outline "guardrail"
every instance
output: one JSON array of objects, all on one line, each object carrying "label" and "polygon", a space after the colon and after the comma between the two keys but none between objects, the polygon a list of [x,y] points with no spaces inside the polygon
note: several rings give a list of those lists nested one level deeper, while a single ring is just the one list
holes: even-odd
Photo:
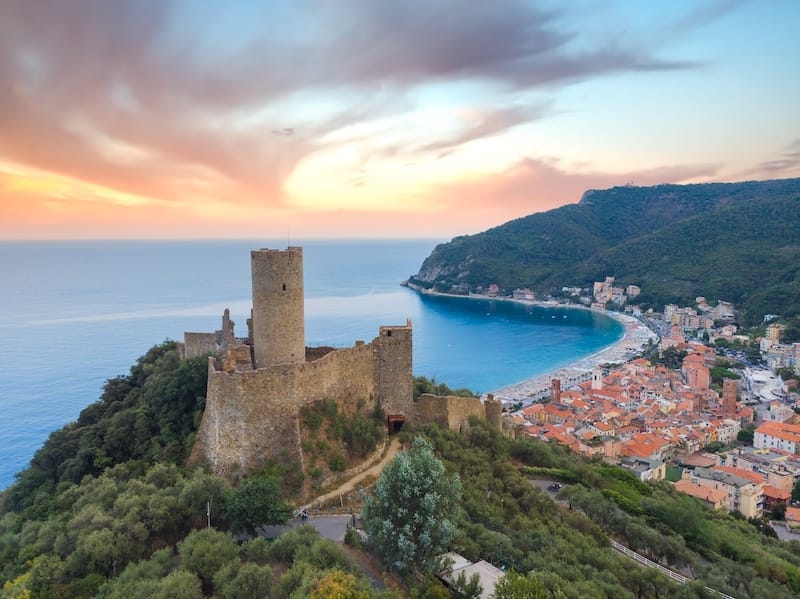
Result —
[{"label": "guardrail", "polygon": [[[627,547],[612,539],[610,541],[612,547],[616,550],[643,565],[647,567],[655,568],[673,580],[681,584],[693,581],[692,579],[671,570],[639,554]],[[708,593],[714,594],[723,599],[736,599],[736,598],[706,586],[705,589]]]}]

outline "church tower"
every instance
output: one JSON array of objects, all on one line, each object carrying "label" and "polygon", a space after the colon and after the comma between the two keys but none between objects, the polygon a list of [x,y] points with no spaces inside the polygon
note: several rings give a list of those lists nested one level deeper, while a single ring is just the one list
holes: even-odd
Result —
[{"label": "church tower", "polygon": [[556,378],[551,380],[551,403],[560,404],[561,400],[561,380]]},{"label": "church tower", "polygon": [[253,309],[252,316],[252,337],[255,368],[264,368],[281,364],[305,362],[303,253],[301,247],[289,247],[285,250],[260,249],[251,251],[252,294]]},{"label": "church tower", "polygon": [[737,384],[735,379],[723,379],[722,404],[722,409],[724,417],[729,418],[735,418],[737,401]]},{"label": "church tower", "polygon": [[592,371],[592,377],[591,390],[599,390],[603,388],[603,374],[602,370],[598,365]]}]

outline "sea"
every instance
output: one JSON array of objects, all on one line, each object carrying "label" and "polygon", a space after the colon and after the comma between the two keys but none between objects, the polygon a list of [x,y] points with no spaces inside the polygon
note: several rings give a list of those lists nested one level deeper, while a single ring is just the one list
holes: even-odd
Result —
[{"label": "sea", "polygon": [[[152,346],[169,339],[181,340],[185,331],[213,331],[220,328],[222,311],[229,308],[239,336],[244,336],[251,303],[250,250],[262,247],[285,249],[287,240],[237,240],[233,241],[0,241],[0,410],[4,416],[0,434],[0,490],[10,485],[51,432],[76,419],[83,408],[98,399],[106,379],[127,374],[134,362]],[[357,340],[371,341],[381,325],[413,323],[413,371],[455,388],[465,387],[484,393],[570,364],[615,342],[623,333],[620,323],[606,316],[585,310],[531,306],[510,302],[421,295],[401,285],[431,252],[438,240],[292,240],[290,244],[304,246],[306,344],[349,348]]]}]

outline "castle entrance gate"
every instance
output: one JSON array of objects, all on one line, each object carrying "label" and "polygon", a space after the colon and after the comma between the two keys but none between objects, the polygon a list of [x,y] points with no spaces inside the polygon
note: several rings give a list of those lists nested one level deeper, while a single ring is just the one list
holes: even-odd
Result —
[{"label": "castle entrance gate", "polygon": [[404,416],[400,414],[390,414],[387,418],[388,431],[389,435],[394,435],[400,431],[405,420]]}]

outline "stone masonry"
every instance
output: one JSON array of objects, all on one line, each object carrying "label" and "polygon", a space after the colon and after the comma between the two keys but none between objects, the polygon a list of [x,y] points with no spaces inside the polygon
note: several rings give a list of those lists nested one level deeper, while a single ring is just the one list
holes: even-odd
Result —
[{"label": "stone masonry", "polygon": [[[306,351],[304,335],[302,248],[291,247],[284,251],[264,249],[252,252],[253,310],[247,339],[237,339],[232,334],[186,333],[183,352],[186,357],[208,353],[217,354],[209,358],[206,406],[190,457],[190,462],[207,464],[214,472],[225,475],[243,474],[262,465],[268,459],[302,461],[298,420],[300,408],[320,400],[334,400],[343,413],[353,413],[359,405],[368,411],[378,406],[405,421],[413,420],[412,332],[410,320],[405,325],[380,327],[378,336],[370,343],[358,341],[350,348],[328,351]],[[227,344],[215,342],[223,336]],[[318,359],[306,361],[307,354]]]},{"label": "stone masonry", "polygon": [[359,407],[370,412],[380,405],[386,414],[390,433],[405,422],[413,424],[434,421],[458,429],[463,428],[469,415],[477,415],[500,427],[500,402],[481,402],[476,399],[426,397],[415,404],[413,399],[412,350],[412,328],[410,320],[405,325],[380,327],[378,336],[370,342],[356,341],[352,348],[305,348],[304,331],[302,248],[291,247],[284,251],[265,249],[252,251],[253,308],[246,339],[235,338],[227,309],[223,318],[222,330],[215,333],[186,333],[182,351],[185,358],[209,354],[206,406],[190,457],[190,463],[204,463],[215,473],[231,477],[244,474],[263,465],[266,460],[303,461],[299,427],[299,408],[321,400],[334,400],[343,413],[353,414]]}]

